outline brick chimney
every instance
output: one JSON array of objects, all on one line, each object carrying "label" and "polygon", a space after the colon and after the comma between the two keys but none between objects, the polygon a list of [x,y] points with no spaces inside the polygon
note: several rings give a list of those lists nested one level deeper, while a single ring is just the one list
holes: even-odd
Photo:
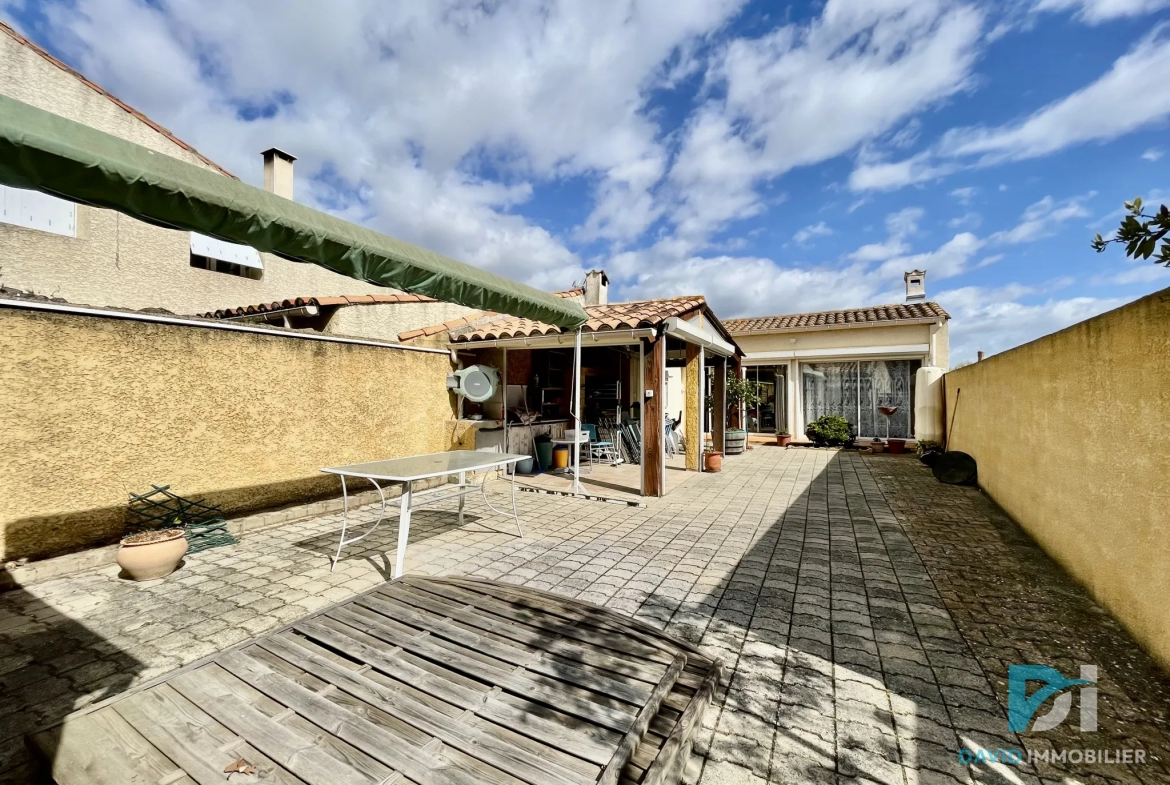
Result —
[{"label": "brick chimney", "polygon": [[264,189],[277,195],[292,200],[293,196],[293,163],[297,157],[274,147],[263,152],[264,170]]},{"label": "brick chimney", "polygon": [[609,281],[607,276],[603,270],[593,270],[586,274],[585,283],[585,305],[604,305],[608,303],[608,287]]},{"label": "brick chimney", "polygon": [[925,286],[926,270],[913,270],[905,273],[904,278],[906,289],[906,302],[922,301],[926,299]]}]

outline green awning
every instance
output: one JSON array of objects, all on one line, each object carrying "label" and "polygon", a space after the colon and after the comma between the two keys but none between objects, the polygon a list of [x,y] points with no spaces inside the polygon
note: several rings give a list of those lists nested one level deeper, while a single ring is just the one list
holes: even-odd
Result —
[{"label": "green awning", "polygon": [[281,256],[292,261],[313,263],[352,278],[479,309],[521,316],[572,329],[588,318],[578,304],[326,214],[231,178],[148,149],[15,100],[0,95],[0,184],[44,192],[75,202],[116,210],[142,221],[169,228],[193,231]]}]

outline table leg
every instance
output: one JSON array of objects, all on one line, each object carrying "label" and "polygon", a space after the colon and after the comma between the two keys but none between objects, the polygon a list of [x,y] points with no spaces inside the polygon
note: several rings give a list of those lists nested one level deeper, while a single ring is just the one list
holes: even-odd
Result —
[{"label": "table leg", "polygon": [[392,577],[396,579],[402,577],[404,570],[404,562],[409,536],[410,519],[411,513],[412,485],[409,481],[403,484],[400,505],[400,525],[394,572]]},{"label": "table leg", "polygon": [[[461,494],[458,499],[458,523],[461,527],[464,522],[464,511],[465,497]],[[461,493],[466,490],[466,472],[459,472],[459,489]]]},{"label": "table leg", "polygon": [[518,512],[516,504],[516,466],[514,463],[512,467],[511,496],[511,501],[513,513],[513,517],[520,537],[523,538],[523,532],[520,524]]},{"label": "table leg", "polygon": [[348,520],[348,498],[346,481],[344,475],[340,475],[341,482],[343,489],[343,519],[341,533],[337,550],[332,560],[330,572],[333,572],[340,557],[341,550],[345,543],[345,537]]}]

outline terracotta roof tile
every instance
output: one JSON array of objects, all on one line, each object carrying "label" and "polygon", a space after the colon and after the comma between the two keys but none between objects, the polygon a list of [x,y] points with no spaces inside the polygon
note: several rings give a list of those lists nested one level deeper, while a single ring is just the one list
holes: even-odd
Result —
[{"label": "terracotta roof tile", "polygon": [[167,138],[180,147],[196,156],[200,161],[227,176],[237,179],[233,174],[199,152],[189,144],[178,138],[170,131],[139,112],[91,81],[82,74],[56,58],[34,43],[17,33],[12,27],[0,21],[0,30],[18,43],[30,49],[49,62],[77,79],[85,85],[106,98],[119,107]]},{"label": "terracotta roof tile", "polygon": [[[655,326],[672,316],[681,316],[705,305],[705,300],[701,295],[675,298],[584,306],[589,318],[582,328],[584,332],[594,332]],[[560,327],[520,317],[506,316],[452,335],[452,342],[465,342],[558,334],[565,331]]]},{"label": "terracotta roof tile", "polygon": [[197,314],[204,318],[215,318],[224,319],[242,316],[268,313],[308,306],[319,306],[323,307],[357,305],[401,303],[421,303],[438,302],[434,298],[416,294],[378,294],[329,297],[298,297],[270,303],[263,303]]},{"label": "terracotta roof tile", "polygon": [[949,314],[935,302],[925,301],[910,303],[883,305],[853,309],[733,319],[726,320],[722,323],[731,333],[765,332],[826,326],[881,323],[910,320],[949,319]]}]

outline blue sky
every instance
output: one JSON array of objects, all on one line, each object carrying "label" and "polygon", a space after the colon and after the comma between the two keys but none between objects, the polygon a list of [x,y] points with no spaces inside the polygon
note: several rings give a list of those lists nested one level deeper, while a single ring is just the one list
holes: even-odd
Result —
[{"label": "blue sky", "polygon": [[900,302],[904,270],[926,268],[928,295],[952,312],[952,360],[971,360],[977,350],[1000,351],[1170,285],[1170,271],[1088,248],[1092,233],[1113,231],[1126,198],[1170,198],[1170,0],[1032,0],[982,4],[960,0],[839,0],[810,4],[693,0],[630,0],[624,3],[400,1],[391,15],[375,0],[332,3],[211,0],[0,0],[0,17],[247,181],[261,181],[259,150],[275,145],[297,154],[297,199],[546,289],[565,288],[593,267],[605,267],[620,299],[704,293],[723,318]]}]

